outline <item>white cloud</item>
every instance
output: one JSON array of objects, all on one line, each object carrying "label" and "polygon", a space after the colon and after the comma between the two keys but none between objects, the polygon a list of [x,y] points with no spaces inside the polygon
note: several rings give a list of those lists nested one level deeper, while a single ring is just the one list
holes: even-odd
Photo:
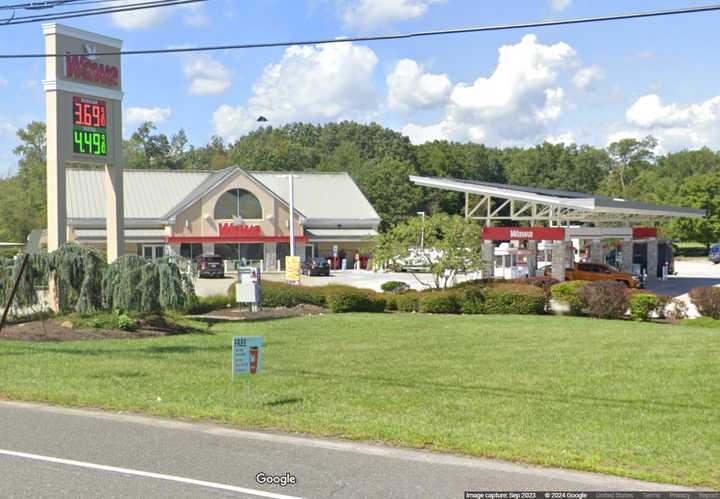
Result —
[{"label": "white cloud", "polygon": [[607,137],[606,145],[610,145],[614,142],[617,142],[623,139],[630,138],[638,140],[642,139],[644,137],[642,133],[637,130],[624,129],[617,131],[613,132]]},{"label": "white cloud", "polygon": [[557,11],[561,11],[565,9],[571,4],[571,0],[551,0],[550,2],[552,9]]},{"label": "white cloud", "polygon": [[626,112],[626,118],[629,123],[645,128],[656,127],[669,127],[679,125],[688,122],[691,118],[691,114],[699,118],[699,115],[706,113],[700,108],[704,105],[712,105],[710,100],[700,106],[696,105],[681,107],[675,104],[667,105],[663,105],[660,97],[655,94],[651,94],[640,97]]},{"label": "white cloud", "polygon": [[9,82],[5,79],[1,77],[0,78],[0,88],[4,88],[7,87],[8,83]]},{"label": "white cloud", "polygon": [[406,131],[411,131],[416,138],[441,133],[445,139],[465,141],[486,142],[499,145],[522,144],[540,139],[546,135],[548,127],[560,117],[563,111],[565,92],[557,83],[561,72],[570,70],[576,64],[576,54],[573,48],[563,42],[552,45],[539,44],[535,35],[526,35],[516,45],[507,45],[500,48],[498,63],[493,73],[488,77],[480,77],[470,85],[462,83],[455,86],[450,96],[445,117],[441,123],[431,125],[428,133],[422,132],[420,126],[414,124],[406,126]]},{"label": "white cloud", "polygon": [[391,110],[406,112],[418,109],[429,109],[446,104],[452,90],[452,85],[447,75],[426,73],[421,65],[411,59],[401,59],[386,78],[388,89],[388,105]]},{"label": "white cloud", "polygon": [[171,114],[171,109],[168,107],[153,107],[149,108],[143,107],[130,107],[126,109],[125,124],[139,124],[148,121],[150,121],[156,124],[167,120]]},{"label": "white cloud", "polygon": [[193,55],[185,57],[183,65],[183,72],[190,81],[189,93],[192,95],[205,95],[218,94],[223,92],[229,88],[231,84],[231,73],[223,64],[218,61],[213,59],[206,55]]},{"label": "white cloud", "polygon": [[219,106],[213,115],[215,130],[222,137],[231,140],[257,126],[256,118],[263,115],[275,126],[298,120],[316,122],[324,122],[342,119],[367,120],[376,109],[378,104],[377,93],[372,80],[373,73],[378,61],[376,54],[369,48],[348,43],[321,46],[295,46],[287,48],[281,61],[267,66],[253,88],[253,94],[245,105],[235,107],[228,105]]},{"label": "white cloud", "polygon": [[343,20],[346,26],[350,28],[367,29],[384,26],[397,21],[405,21],[423,16],[432,4],[446,3],[446,0],[349,0],[344,3],[343,14]]},{"label": "white cloud", "polygon": [[627,121],[633,128],[612,134],[608,140],[616,140],[621,137],[630,137],[637,138],[652,134],[658,139],[659,150],[666,151],[707,146],[714,147],[720,147],[720,95],[698,103],[684,105],[676,103],[664,104],[660,96],[656,94],[650,94],[638,98],[627,110],[625,116]]},{"label": "white cloud", "polygon": [[578,89],[583,90],[589,89],[598,81],[604,79],[605,76],[603,70],[597,66],[588,66],[579,70],[573,75],[572,80],[574,84]]},{"label": "white cloud", "polygon": [[421,126],[413,124],[409,124],[403,127],[401,131],[403,134],[410,138],[411,142],[415,144],[420,144],[437,140],[443,140],[447,138],[448,132],[445,128],[445,123],[439,123],[439,124],[427,126]]},{"label": "white cloud", "polygon": [[576,143],[575,134],[571,131],[567,131],[556,135],[552,135],[545,138],[545,141],[551,144],[563,144],[568,145]]},{"label": "white cloud", "polygon": [[[158,26],[166,22],[176,14],[183,14],[183,20],[185,25],[192,26],[202,26],[207,24],[207,18],[203,7],[196,4],[187,4],[183,5],[142,9],[122,12],[118,12],[111,14],[111,19],[115,26],[128,30],[140,30]],[[137,0],[117,0],[110,6],[116,6],[138,4]]]}]

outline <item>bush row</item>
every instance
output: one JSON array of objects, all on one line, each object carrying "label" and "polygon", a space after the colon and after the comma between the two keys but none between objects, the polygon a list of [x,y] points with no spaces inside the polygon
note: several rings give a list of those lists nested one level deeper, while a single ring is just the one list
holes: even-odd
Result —
[{"label": "bush row", "polygon": [[[293,307],[304,304],[326,307],[335,313],[392,311],[443,314],[541,314],[548,310],[549,298],[567,305],[571,314],[611,319],[624,317],[629,310],[632,319],[642,321],[658,318],[683,319],[686,315],[686,305],[681,301],[640,290],[627,290],[623,284],[611,281],[569,281],[558,283],[551,279],[540,278],[509,281],[478,280],[465,282],[451,289],[414,291],[395,284],[386,287],[385,293],[339,285],[314,287],[296,286],[278,282],[267,281],[263,283],[262,305],[266,307]],[[720,288],[699,288],[691,292],[691,297],[701,314],[720,320]],[[216,308],[235,303],[233,284],[227,299],[216,297],[200,299],[200,306]]]},{"label": "bush row", "polygon": [[621,283],[610,281],[567,281],[551,286],[550,291],[552,299],[568,306],[569,312],[574,315],[586,314],[596,318],[615,319],[624,317],[629,309],[631,319],[642,321],[647,321],[653,318],[665,318],[677,320],[687,317],[687,305],[683,302],[668,296],[659,296],[647,291],[635,289],[628,289]]},{"label": "bush row", "polygon": [[[326,307],[335,313],[354,312],[383,312],[387,306],[387,301],[384,296],[371,290],[358,289],[350,286],[334,285],[320,286],[316,287],[292,285],[286,283],[270,281],[264,281],[262,285],[262,293],[261,302],[262,306],[270,308],[283,307],[291,308],[300,305],[312,305]],[[228,290],[228,303],[236,304],[235,287],[234,283]]]}]

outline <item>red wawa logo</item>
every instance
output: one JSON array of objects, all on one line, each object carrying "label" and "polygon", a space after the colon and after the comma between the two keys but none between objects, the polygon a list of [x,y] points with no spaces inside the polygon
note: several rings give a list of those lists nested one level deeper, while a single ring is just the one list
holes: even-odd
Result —
[{"label": "red wawa logo", "polygon": [[229,223],[219,223],[219,236],[222,238],[232,238],[255,237],[260,237],[263,235],[260,225],[255,225],[235,224]]},{"label": "red wawa logo", "polygon": [[65,73],[67,78],[81,80],[88,82],[115,87],[119,86],[119,70],[116,66],[107,65],[95,62],[97,49],[89,44],[84,44],[84,50],[89,55],[73,55],[69,52],[66,52],[65,61]]}]

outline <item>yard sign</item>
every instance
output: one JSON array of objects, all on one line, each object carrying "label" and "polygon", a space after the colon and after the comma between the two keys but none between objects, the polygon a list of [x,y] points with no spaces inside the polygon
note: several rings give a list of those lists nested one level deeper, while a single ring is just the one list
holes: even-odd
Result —
[{"label": "yard sign", "polygon": [[233,338],[232,363],[232,369],[233,375],[238,374],[256,374],[262,372],[263,358],[263,338],[254,336],[237,336]]}]

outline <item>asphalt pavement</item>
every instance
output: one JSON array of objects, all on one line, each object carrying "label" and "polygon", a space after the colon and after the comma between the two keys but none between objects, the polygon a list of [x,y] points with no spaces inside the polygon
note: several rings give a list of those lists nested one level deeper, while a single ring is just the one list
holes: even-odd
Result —
[{"label": "asphalt pavement", "polygon": [[[337,440],[312,438],[288,434],[241,431],[223,426],[147,417],[128,414],[62,408],[36,404],[0,401],[0,498],[96,497],[101,498],[200,498],[209,497],[276,498],[462,498],[467,490],[688,490],[681,488],[596,474],[521,465],[511,463]],[[293,476],[296,483],[288,485],[257,483],[258,473],[288,479]]]}]

